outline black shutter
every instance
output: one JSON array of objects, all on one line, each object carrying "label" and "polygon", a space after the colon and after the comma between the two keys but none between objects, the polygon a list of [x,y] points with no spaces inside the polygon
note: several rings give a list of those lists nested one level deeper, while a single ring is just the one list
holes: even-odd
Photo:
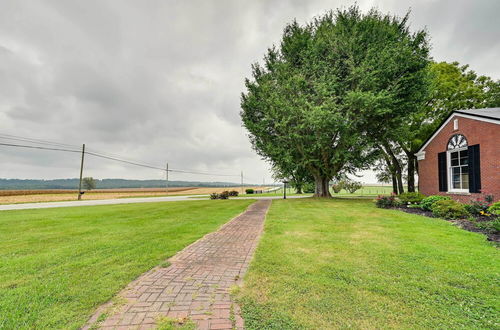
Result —
[{"label": "black shutter", "polygon": [[438,153],[438,175],[439,187],[439,191],[444,192],[448,191],[447,190],[447,157],[446,152],[440,152],[442,153]]},{"label": "black shutter", "polygon": [[480,148],[479,144],[468,146],[468,164],[469,174],[468,172],[469,178],[469,192],[474,193],[481,193],[481,185],[480,162]]}]

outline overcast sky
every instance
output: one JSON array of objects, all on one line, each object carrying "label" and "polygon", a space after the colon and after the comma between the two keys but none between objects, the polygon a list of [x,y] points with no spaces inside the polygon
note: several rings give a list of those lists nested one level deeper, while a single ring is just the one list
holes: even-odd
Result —
[{"label": "overcast sky", "polygon": [[[249,76],[251,63],[261,59],[267,47],[279,41],[284,25],[295,18],[302,24],[329,9],[350,5],[353,1],[212,1],[170,0],[152,1],[89,1],[41,1],[1,0],[0,5],[0,133],[56,141],[73,145],[87,144],[89,148],[162,167],[168,161],[171,168],[238,175],[242,169],[248,182],[272,181],[267,164],[258,157],[251,148],[239,117],[239,104],[244,78]],[[402,15],[411,7],[411,22],[413,29],[427,28],[431,37],[433,58],[438,61],[457,61],[468,64],[479,73],[500,79],[500,26],[498,19],[500,0],[415,1],[387,0],[357,2],[364,11],[374,6],[385,12]],[[24,150],[0,146],[0,178],[59,178],[78,177],[80,155],[53,151]],[[164,175],[160,171],[129,166],[88,156],[85,174],[97,178],[125,178],[158,179]],[[240,180],[226,177],[172,174],[171,179],[206,180]],[[374,182],[373,175],[367,174],[363,181]]]}]

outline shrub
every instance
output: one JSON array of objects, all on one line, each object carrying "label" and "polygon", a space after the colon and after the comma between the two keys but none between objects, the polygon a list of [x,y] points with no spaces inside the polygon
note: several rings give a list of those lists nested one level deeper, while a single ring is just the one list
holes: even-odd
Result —
[{"label": "shrub", "polygon": [[362,188],[362,183],[355,181],[347,181],[343,183],[343,188],[347,191],[352,194],[356,192],[358,190]]},{"label": "shrub", "polygon": [[479,201],[474,201],[469,204],[465,205],[465,209],[472,215],[477,216],[486,214],[488,211],[489,205],[490,204],[485,201],[481,201],[477,200]]},{"label": "shrub", "polygon": [[389,208],[397,206],[398,204],[394,195],[386,196],[379,195],[376,200],[376,206],[380,208]]},{"label": "shrub", "polygon": [[254,194],[254,189],[248,188],[250,189],[247,189],[245,190],[246,194]]},{"label": "shrub", "polygon": [[337,182],[339,183],[332,184],[332,189],[334,192],[335,193],[339,193],[343,188],[343,182]]},{"label": "shrub", "polygon": [[448,196],[434,195],[424,198],[420,203],[420,205],[422,209],[428,211],[432,211],[432,205],[436,202],[442,200],[450,200],[452,199]]},{"label": "shrub", "polygon": [[210,199],[214,199],[212,200],[219,199],[228,199],[230,195],[230,192],[228,191],[224,191],[220,193],[214,193],[210,194]]},{"label": "shrub", "polygon": [[488,208],[488,212],[492,214],[493,215],[500,216],[500,201],[494,203]]},{"label": "shrub", "polygon": [[500,233],[500,219],[498,218],[491,221],[485,221],[477,223],[476,226],[477,227],[486,231],[490,233]]},{"label": "shrub", "polygon": [[315,193],[315,185],[311,183],[308,183],[304,184],[303,188],[303,192],[306,193]]},{"label": "shrub", "polygon": [[235,190],[231,190],[233,191],[229,191],[229,196],[234,197],[239,195],[239,192]]},{"label": "shrub", "polygon": [[468,215],[467,211],[464,206],[464,205],[453,200],[449,199],[450,200],[439,200],[432,204],[431,209],[434,215],[442,218],[449,219],[453,219],[460,218],[464,217]]},{"label": "shrub", "polygon": [[419,204],[425,197],[426,196],[418,192],[406,192],[408,193],[403,193],[398,196],[402,203],[407,204]]}]

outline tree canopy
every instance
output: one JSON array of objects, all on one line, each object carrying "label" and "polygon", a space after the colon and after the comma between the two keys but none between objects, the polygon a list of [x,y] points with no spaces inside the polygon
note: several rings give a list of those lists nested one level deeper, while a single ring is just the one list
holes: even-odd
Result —
[{"label": "tree canopy", "polygon": [[399,193],[403,192],[403,175],[402,170],[406,167],[407,173],[408,191],[415,191],[415,173],[418,166],[415,154],[422,144],[443,121],[447,117],[455,110],[494,107],[500,107],[500,81],[496,81],[486,76],[482,76],[473,71],[466,65],[461,65],[457,62],[448,63],[444,62],[430,62],[427,69],[430,86],[429,93],[422,104],[418,111],[409,114],[401,124],[395,129],[387,148],[381,155],[378,164],[378,171],[381,176],[390,173],[394,186],[394,192]]},{"label": "tree canopy", "polygon": [[356,5],[345,10],[332,11],[303,26],[294,21],[286,26],[279,47],[271,47],[265,56],[263,66],[257,63],[252,66],[252,79],[245,79],[246,91],[242,94],[241,111],[242,122],[249,132],[253,148],[284,175],[290,175],[290,164],[296,164],[297,168],[304,169],[315,179],[315,196],[330,197],[328,183],[333,177],[370,166],[375,145],[387,142],[394,138],[394,129],[403,122],[405,117],[417,111],[428,92],[427,66],[429,61],[429,48],[425,31],[410,32],[408,25],[408,15],[401,17],[385,15],[374,9],[363,15]]}]

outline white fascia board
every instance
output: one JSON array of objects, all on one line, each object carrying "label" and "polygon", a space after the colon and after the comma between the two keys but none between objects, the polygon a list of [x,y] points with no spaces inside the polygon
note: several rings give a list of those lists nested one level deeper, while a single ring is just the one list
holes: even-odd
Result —
[{"label": "white fascia board", "polygon": [[440,127],[431,137],[418,151],[416,155],[420,154],[427,146],[441,131],[450,121],[456,117],[461,117],[480,121],[492,123],[500,125],[500,121],[492,119],[486,118],[470,115],[459,113],[453,113]]}]

